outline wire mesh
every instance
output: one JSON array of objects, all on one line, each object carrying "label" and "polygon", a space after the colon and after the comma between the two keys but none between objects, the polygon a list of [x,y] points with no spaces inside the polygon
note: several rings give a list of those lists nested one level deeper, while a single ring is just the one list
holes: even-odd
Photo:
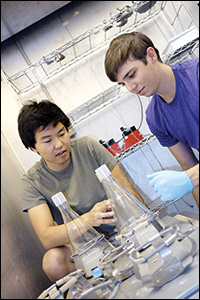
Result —
[{"label": "wire mesh", "polygon": [[[161,13],[165,17],[175,36],[191,27],[196,25],[194,21],[188,13],[181,1],[131,1],[134,3],[130,6],[127,6],[115,12],[110,19],[105,20],[97,26],[58,48],[54,51],[43,57],[33,64],[15,74],[8,78],[9,83],[18,94],[26,93],[70,66],[80,60],[103,47],[112,39],[119,34],[123,32],[129,32],[144,24],[150,20],[155,20]],[[165,36],[165,29],[159,24],[160,29]]]}]

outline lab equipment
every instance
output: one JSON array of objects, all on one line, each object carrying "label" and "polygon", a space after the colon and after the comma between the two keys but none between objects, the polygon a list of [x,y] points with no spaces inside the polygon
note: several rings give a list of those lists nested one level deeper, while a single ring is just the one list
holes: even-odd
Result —
[{"label": "lab equipment", "polygon": [[76,268],[85,270],[85,276],[89,277],[93,276],[93,268],[99,265],[99,259],[104,255],[102,250],[106,251],[106,249],[113,249],[113,245],[109,241],[105,239],[104,235],[99,233],[87,222],[72,209],[69,204],[63,193],[60,192],[52,196],[52,199],[54,203],[59,209],[62,215],[73,251],[72,257],[74,260]]},{"label": "lab equipment", "polygon": [[136,142],[140,141],[140,140],[144,139],[143,135],[140,133],[139,129],[136,129],[136,127],[134,125],[130,127],[130,129],[132,132],[132,134],[135,138]]},{"label": "lab equipment", "polygon": [[[114,216],[116,220],[116,226],[120,234],[115,238],[120,238],[123,243],[123,238],[133,241],[134,245],[133,249],[129,251],[130,258],[134,263],[134,269],[136,276],[146,284],[152,286],[156,285],[159,286],[164,284],[168,281],[179,275],[193,260],[193,255],[181,246],[177,239],[180,234],[178,227],[174,228],[170,228],[162,226],[162,222],[158,219],[158,216],[150,211],[142,204],[138,203],[139,201],[127,193],[112,176],[106,165],[103,165],[95,171],[97,176],[104,186],[108,196],[111,198],[114,212]],[[170,232],[175,231],[173,234]]]},{"label": "lab equipment", "polygon": [[135,126],[130,127],[132,128],[128,128],[120,127],[121,132],[122,130],[123,140],[122,151],[124,151],[137,143],[143,139],[143,137],[139,130],[135,128]]},{"label": "lab equipment", "polygon": [[95,170],[96,174],[98,178],[102,183],[107,195],[107,197],[111,199],[114,213],[114,217],[116,221],[116,227],[119,235],[116,238],[121,240],[123,242],[127,239],[131,239],[135,242],[135,246],[140,244],[140,242],[136,240],[135,232],[138,231],[147,226],[147,224],[152,223],[158,230],[162,230],[163,228],[159,221],[158,216],[154,213],[153,213],[144,205],[125,189],[114,179],[106,165],[105,164]]},{"label": "lab equipment", "polygon": [[181,274],[184,270],[187,267],[193,262],[193,258],[195,254],[194,250],[196,247],[194,240],[190,239],[188,241],[188,247],[184,247],[180,241],[187,237],[187,235],[193,231],[193,229],[186,233],[181,233],[179,226],[175,225],[167,228],[161,232],[149,237],[147,242],[142,244],[138,247],[133,249],[129,252],[130,258],[134,263],[135,276],[139,279],[143,281],[146,286],[161,286]]},{"label": "lab equipment", "polygon": [[190,179],[190,178],[186,172],[186,171],[163,170],[163,171],[156,172],[147,176],[148,179],[150,179],[150,184],[157,193],[160,198],[164,201],[168,201],[173,200],[179,197],[181,197],[192,191],[194,188]]},{"label": "lab equipment", "polygon": [[[103,276],[86,278],[84,270],[79,270],[73,272],[59,280],[53,285],[41,294],[37,299],[130,299],[191,299],[199,299],[192,296],[199,291],[199,257],[198,244],[199,234],[198,229],[191,224],[176,219],[170,216],[165,216],[162,220],[163,225],[166,229],[153,236],[148,235],[148,242],[139,248],[132,247],[131,242],[127,247],[127,253],[130,257],[130,263],[134,263],[134,272],[121,281],[118,277],[118,273],[113,272],[112,277]],[[166,265],[164,271],[162,268],[163,261],[170,259],[170,262]],[[173,274],[174,271],[178,271],[178,265],[181,267],[180,273]],[[151,268],[146,262],[151,260]],[[109,264],[109,260],[105,256],[105,261]],[[116,257],[116,261],[114,263],[119,261],[120,257]],[[157,250],[152,253],[151,247]],[[162,255],[159,258],[159,253],[163,251]],[[176,246],[181,243],[181,248]],[[168,280],[170,275],[172,280]],[[161,281],[156,283],[156,279]],[[172,254],[170,258],[170,251]]]},{"label": "lab equipment", "polygon": [[134,274],[134,265],[132,261],[130,260],[129,255],[129,250],[133,248],[134,244],[132,241],[127,241],[119,246],[112,250],[110,250],[101,258],[100,259],[100,266],[105,269],[104,273],[106,276],[108,278],[122,282],[120,281],[122,281]]},{"label": "lab equipment", "polygon": [[[119,232],[115,239],[120,239],[121,245],[117,247],[103,243],[100,248],[98,242],[102,240],[102,236],[97,232],[92,230],[92,235],[87,235],[87,231],[92,228],[88,225],[82,224],[81,229],[86,228],[77,232],[77,223],[71,230],[73,233],[73,238],[79,237],[79,241],[83,239],[83,243],[80,243],[77,250],[72,256],[75,262],[78,258],[77,269],[83,270],[82,278],[77,281],[72,282],[67,295],[67,299],[102,299],[123,298],[138,298],[145,299],[151,294],[155,295],[156,289],[161,288],[176,279],[192,264],[197,253],[197,244],[195,239],[192,234],[197,232],[192,224],[187,224],[189,228],[182,226],[183,222],[175,220],[168,216],[163,219],[159,219],[156,213],[153,213],[124,189],[120,185],[112,176],[105,164],[94,171],[105,188],[107,195],[112,201],[112,206],[116,220],[116,227]],[[62,193],[58,193],[52,197],[63,212],[66,211],[73,211]],[[75,214],[71,214],[72,221],[68,220],[68,225],[82,218]],[[129,289],[126,282],[129,282]],[[66,204],[62,207],[62,203]]]},{"label": "lab equipment", "polygon": [[114,156],[115,156],[122,152],[122,151],[117,142],[112,138],[113,139],[111,139],[107,142],[106,142],[101,139],[98,141]]},{"label": "lab equipment", "polygon": [[74,272],[73,272],[66,276],[60,279],[53,284],[47,289],[42,292],[37,299],[64,299],[64,293],[79,280],[80,281],[82,277],[85,273],[84,270],[80,269],[79,269]]},{"label": "lab equipment", "polygon": [[54,284],[40,294],[40,296],[36,299],[103,299],[112,299],[117,293],[121,284],[115,280],[107,280],[98,278],[93,280],[93,283],[84,277],[84,271],[80,269],[64,277],[59,280]]},{"label": "lab equipment", "polygon": [[108,141],[109,150],[110,149],[113,151],[114,155],[115,156],[120,153],[122,152],[122,151],[117,142],[112,138]]}]

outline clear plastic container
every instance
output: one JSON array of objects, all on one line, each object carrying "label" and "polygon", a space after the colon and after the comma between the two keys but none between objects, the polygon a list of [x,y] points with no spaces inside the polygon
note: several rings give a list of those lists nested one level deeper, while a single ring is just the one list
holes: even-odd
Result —
[{"label": "clear plastic container", "polygon": [[108,198],[111,199],[114,213],[114,217],[116,221],[116,227],[119,233],[124,231],[125,228],[130,229],[137,225],[138,227],[138,223],[145,218],[153,216],[153,213],[136,198],[125,189],[115,180],[110,171],[105,164],[95,170],[97,176],[100,181],[103,185],[106,192]]},{"label": "clear plastic container", "polygon": [[62,215],[64,223],[65,223],[68,236],[73,252],[72,257],[74,260],[77,269],[84,269],[86,273],[86,277],[92,277],[92,269],[99,266],[99,259],[104,256],[103,251],[106,249],[113,249],[112,244],[107,241],[103,235],[98,232],[88,223],[71,208],[63,193],[59,192],[52,197],[53,202],[59,209]]}]

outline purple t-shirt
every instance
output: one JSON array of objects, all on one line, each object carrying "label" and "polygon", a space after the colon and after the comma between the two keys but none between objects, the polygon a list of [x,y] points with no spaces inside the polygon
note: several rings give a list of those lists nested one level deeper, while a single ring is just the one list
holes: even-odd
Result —
[{"label": "purple t-shirt", "polygon": [[180,141],[192,148],[199,150],[199,58],[193,59],[178,63],[171,66],[175,76],[176,84],[176,90],[174,99],[169,103],[164,102],[160,96],[156,94],[153,96],[146,110],[146,120],[150,130],[157,138],[162,146],[167,147],[173,146]]}]

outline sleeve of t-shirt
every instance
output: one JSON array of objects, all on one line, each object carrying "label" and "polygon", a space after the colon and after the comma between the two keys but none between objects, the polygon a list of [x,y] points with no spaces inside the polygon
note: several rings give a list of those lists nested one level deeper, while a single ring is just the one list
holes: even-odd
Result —
[{"label": "sleeve of t-shirt", "polygon": [[160,144],[164,147],[170,147],[176,145],[179,141],[168,133],[164,134],[166,133],[163,131],[159,131],[159,126],[157,121],[157,125],[155,126],[152,125],[150,121],[148,124],[148,121],[147,121],[149,128],[151,132],[158,140]]},{"label": "sleeve of t-shirt", "polygon": [[91,152],[94,156],[94,157],[100,166],[104,164],[106,164],[111,172],[117,163],[117,160],[106,148],[93,138],[87,137],[88,147],[89,147]]},{"label": "sleeve of t-shirt", "polygon": [[47,202],[45,198],[34,185],[31,181],[33,181],[26,176],[28,175],[24,175],[21,180],[21,189],[22,207],[22,211],[24,212],[28,212],[28,209],[39,205]]}]

